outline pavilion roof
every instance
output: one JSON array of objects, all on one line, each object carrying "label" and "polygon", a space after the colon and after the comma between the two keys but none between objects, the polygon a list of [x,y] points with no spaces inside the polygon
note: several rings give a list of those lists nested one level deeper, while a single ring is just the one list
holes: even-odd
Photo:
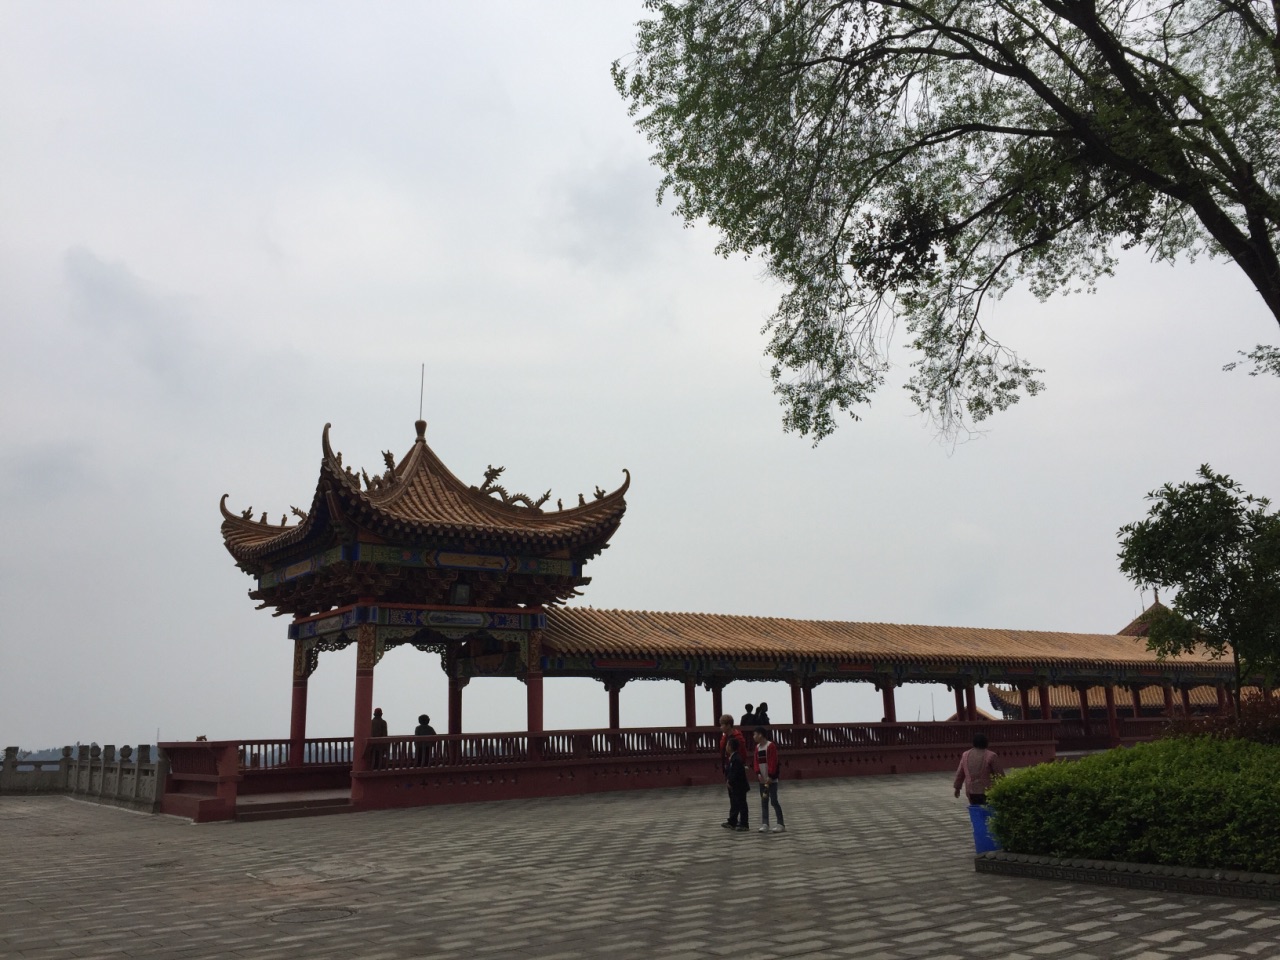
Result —
[{"label": "pavilion roof", "polygon": [[[1080,704],[1079,693],[1074,685],[1049,685],[1050,709],[1078,709]],[[1020,709],[1020,694],[1015,688],[991,683],[986,689],[994,705],[1001,709]],[[1163,688],[1159,684],[1143,686],[1140,691],[1140,703],[1143,708],[1164,708]],[[1190,689],[1190,700],[1194,706],[1217,705],[1217,695],[1213,685],[1199,685]],[[1105,690],[1100,686],[1090,686],[1086,692],[1090,708],[1105,709]],[[1115,702],[1119,708],[1129,708],[1132,704],[1131,693],[1126,689],[1117,689],[1113,694]],[[1039,710],[1039,693],[1033,688],[1029,693],[1032,710]]]},{"label": "pavilion roof", "polygon": [[673,613],[566,607],[548,610],[544,648],[567,654],[613,657],[758,658],[845,661],[867,660],[937,666],[987,664],[1012,666],[1089,665],[1148,667],[1157,664],[1191,667],[1210,664],[1209,658],[1189,653],[1159,661],[1139,638],[1117,635],[772,618],[696,613]]},{"label": "pavilion roof", "polygon": [[1149,632],[1151,619],[1159,612],[1168,612],[1168,608],[1157,599],[1121,630],[1119,634],[1137,637],[1146,637]]},{"label": "pavilion roof", "polygon": [[342,456],[330,447],[328,423],[323,430],[320,474],[310,509],[295,526],[267,522],[265,513],[255,522],[249,510],[239,516],[227,509],[225,494],[222,500],[222,532],[227,549],[241,565],[257,566],[268,558],[293,552],[309,541],[321,539],[335,527],[360,528],[391,544],[420,543],[436,538],[471,542],[483,547],[526,550],[542,557],[554,553],[585,560],[602,550],[619,525],[626,508],[625,495],[630,483],[629,471],[623,484],[611,494],[597,488],[594,501],[579,497],[579,505],[551,511],[541,509],[549,494],[537,500],[521,494],[511,495],[494,482],[502,470],[490,470],[482,487],[468,485],[455,476],[425,442],[426,422],[418,420],[416,440],[407,454],[396,464],[390,451],[384,454],[386,470],[375,477],[343,466]]}]

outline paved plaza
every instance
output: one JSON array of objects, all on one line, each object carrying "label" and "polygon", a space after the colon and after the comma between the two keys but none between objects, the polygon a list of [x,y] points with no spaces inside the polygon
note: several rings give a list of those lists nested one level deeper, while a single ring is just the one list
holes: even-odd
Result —
[{"label": "paved plaza", "polygon": [[745,835],[720,829],[726,806],[718,789],[696,788],[414,809],[291,820],[197,826],[172,818],[131,813],[59,797],[0,797],[0,958],[346,958],[350,960],[493,957],[706,960],[713,958],[907,958],[1199,960],[1280,956],[1280,905],[975,875],[971,839],[963,801],[952,800],[949,775],[920,775],[783,783],[788,833],[764,836],[757,833],[758,802],[752,797],[753,830]]}]

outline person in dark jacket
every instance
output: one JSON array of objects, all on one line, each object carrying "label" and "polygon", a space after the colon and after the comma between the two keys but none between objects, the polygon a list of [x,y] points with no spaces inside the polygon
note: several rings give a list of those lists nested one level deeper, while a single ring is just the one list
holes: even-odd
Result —
[{"label": "person in dark jacket", "polygon": [[[389,736],[387,721],[383,718],[383,712],[381,708],[375,708],[370,728],[370,736],[374,738],[384,738]],[[385,764],[386,754],[384,746],[372,746],[369,751],[371,767],[375,769],[381,769]]]},{"label": "person in dark jacket", "polygon": [[742,729],[747,730],[753,729],[758,723],[757,715],[754,711],[752,704],[746,704],[745,708],[745,712],[742,716],[739,724]]},{"label": "person in dark jacket", "polygon": [[727,784],[730,802],[729,818],[722,826],[742,832],[749,831],[749,817],[747,797],[750,789],[741,742],[735,738],[729,741],[729,757],[727,777]]},{"label": "person in dark jacket", "polygon": [[768,715],[768,710],[767,703],[762,703],[756,707],[755,716],[755,725],[761,727],[768,728],[771,722]]},{"label": "person in dark jacket", "polygon": [[[415,737],[436,736],[436,732],[430,723],[429,715],[424,714],[419,716],[419,722],[414,731]],[[424,766],[428,764],[432,751],[432,744],[418,743],[416,747],[416,761],[418,766]]]}]

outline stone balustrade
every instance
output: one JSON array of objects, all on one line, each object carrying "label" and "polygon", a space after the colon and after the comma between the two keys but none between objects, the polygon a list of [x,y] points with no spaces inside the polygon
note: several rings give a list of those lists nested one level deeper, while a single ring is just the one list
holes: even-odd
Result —
[{"label": "stone balustrade", "polygon": [[5,747],[3,761],[0,765],[0,795],[31,794],[62,794],[85,800],[150,812],[157,810],[168,766],[163,754],[153,758],[151,745],[140,745],[135,749],[125,744],[117,751],[114,745],[96,746],[62,747],[62,758],[54,760],[37,760],[19,757],[19,747]]}]

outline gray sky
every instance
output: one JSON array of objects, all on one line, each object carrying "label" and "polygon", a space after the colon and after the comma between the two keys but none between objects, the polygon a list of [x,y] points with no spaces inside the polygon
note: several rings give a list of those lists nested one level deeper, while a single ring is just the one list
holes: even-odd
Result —
[{"label": "gray sky", "polygon": [[[689,230],[653,201],[658,176],[607,75],[610,62],[629,53],[640,2],[437,4],[56,4],[2,0],[0,23],[0,483],[5,550],[0,551],[0,741],[27,746],[190,737],[287,737],[292,652],[284,621],[257,610],[220,540],[218,498],[277,517],[313,494],[325,421],[348,464],[372,466],[412,445],[421,363],[425,362],[428,442],[460,477],[478,483],[487,464],[505,465],[507,488],[566,499],[633,474],[628,514],[581,602],[610,607],[1112,633],[1140,610],[1138,594],[1116,570],[1116,528],[1145,512],[1144,493],[1210,462],[1258,493],[1280,497],[1280,447],[1274,440],[1280,381],[1219,372],[1238,350],[1277,340],[1276,326],[1236,267],[1205,261],[1168,268],[1131,255],[1097,293],[1041,303],[1017,293],[996,305],[991,326],[1047,374],[1048,392],[992,420],[987,435],[952,449],[938,442],[899,388],[909,353],[871,411],[817,447],[782,432],[758,332],[779,294],[755,263],[717,258],[710,228]],[[374,695],[399,733],[423,710],[444,721],[444,677],[435,657],[397,648],[381,662]],[[354,652],[325,655],[311,683],[309,735],[351,734]],[[522,729],[524,689],[517,681],[478,680],[466,690],[467,730]],[[547,681],[548,726],[604,726],[608,698],[594,681]],[[682,723],[679,685],[647,682],[622,691],[624,725]],[[879,696],[862,686],[824,685],[814,693],[818,720],[879,719]],[[901,719],[951,711],[946,690],[910,689],[899,695]],[[789,718],[785,687],[734,683],[725,705],[769,699],[776,720]]]}]

